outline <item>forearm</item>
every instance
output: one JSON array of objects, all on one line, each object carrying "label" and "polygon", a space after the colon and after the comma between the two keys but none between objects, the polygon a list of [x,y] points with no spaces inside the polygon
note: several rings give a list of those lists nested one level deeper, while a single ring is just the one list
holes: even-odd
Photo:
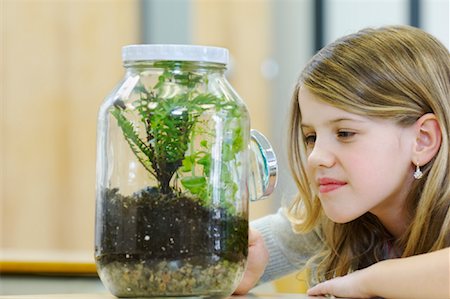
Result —
[{"label": "forearm", "polygon": [[299,270],[305,265],[309,258],[319,251],[322,244],[317,232],[313,231],[305,234],[297,234],[293,232],[290,222],[285,216],[280,208],[277,213],[254,221],[250,224],[252,228],[260,232],[264,239],[265,245],[269,252],[269,262],[265,270],[264,274],[261,278],[260,283],[271,281],[288,274]]},{"label": "forearm", "polygon": [[383,261],[373,265],[365,270],[364,280],[363,284],[366,286],[368,293],[386,298],[406,298],[410,299],[419,298],[447,299],[450,298],[450,247],[434,252],[410,257]]}]

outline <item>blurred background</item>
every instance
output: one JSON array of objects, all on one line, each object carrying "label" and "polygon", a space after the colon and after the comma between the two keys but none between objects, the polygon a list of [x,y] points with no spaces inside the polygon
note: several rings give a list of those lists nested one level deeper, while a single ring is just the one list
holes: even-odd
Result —
[{"label": "blurred background", "polygon": [[449,0],[183,0],[3,0],[1,4],[0,196],[1,249],[14,250],[80,250],[93,251],[94,231],[96,127],[97,110],[104,98],[122,78],[121,47],[128,44],[143,43],[179,43],[221,46],[229,49],[232,58],[228,73],[229,81],[248,105],[253,127],[264,133],[274,145],[280,164],[280,175],[278,189],[272,197],[263,201],[252,203],[250,207],[251,220],[276,211],[282,200],[290,199],[296,192],[291,179],[286,157],[288,107],[292,90],[301,68],[318,49],[340,36],[363,28],[392,24],[407,24],[422,28],[435,36],[449,47]]}]

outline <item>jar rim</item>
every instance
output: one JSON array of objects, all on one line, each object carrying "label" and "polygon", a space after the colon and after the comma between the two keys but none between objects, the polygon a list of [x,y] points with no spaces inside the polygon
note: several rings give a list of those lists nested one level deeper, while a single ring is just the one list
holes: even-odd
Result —
[{"label": "jar rim", "polygon": [[122,62],[139,61],[184,61],[207,62],[213,63],[228,64],[229,58],[228,50],[225,48],[209,46],[193,45],[165,44],[136,44],[132,45],[129,45],[122,47]]}]

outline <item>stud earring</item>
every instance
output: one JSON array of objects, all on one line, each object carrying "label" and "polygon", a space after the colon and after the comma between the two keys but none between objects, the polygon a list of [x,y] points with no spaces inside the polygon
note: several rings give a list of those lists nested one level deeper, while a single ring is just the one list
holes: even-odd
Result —
[{"label": "stud earring", "polygon": [[419,180],[420,179],[422,178],[423,174],[421,170],[420,169],[419,163],[416,164],[416,169],[413,175],[415,179]]}]

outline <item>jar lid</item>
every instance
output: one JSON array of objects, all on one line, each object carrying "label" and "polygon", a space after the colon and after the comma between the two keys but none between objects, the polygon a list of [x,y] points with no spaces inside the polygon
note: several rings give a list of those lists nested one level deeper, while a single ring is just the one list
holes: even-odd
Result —
[{"label": "jar lid", "polygon": [[206,62],[226,64],[228,63],[228,50],[224,48],[216,47],[192,45],[159,44],[142,44],[138,45],[130,45],[122,47],[122,58],[123,62],[128,61],[140,61],[149,60],[153,61],[157,60],[172,61],[187,61]]}]

